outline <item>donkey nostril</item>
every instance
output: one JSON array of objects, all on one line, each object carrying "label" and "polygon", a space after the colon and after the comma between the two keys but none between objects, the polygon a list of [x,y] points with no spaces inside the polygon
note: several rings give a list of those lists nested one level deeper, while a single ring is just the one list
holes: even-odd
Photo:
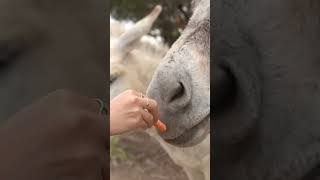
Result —
[{"label": "donkey nostril", "polygon": [[177,100],[183,97],[183,96],[185,92],[185,88],[183,84],[184,83],[179,82],[172,90],[172,93],[170,99],[169,97],[169,102],[172,102]]}]

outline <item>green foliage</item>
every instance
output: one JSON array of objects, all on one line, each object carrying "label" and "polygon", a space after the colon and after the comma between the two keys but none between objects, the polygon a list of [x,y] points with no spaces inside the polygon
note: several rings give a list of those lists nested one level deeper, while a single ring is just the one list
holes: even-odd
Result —
[{"label": "green foliage", "polygon": [[[111,0],[111,14],[117,19],[130,19],[136,21],[142,18],[146,15],[158,4],[162,5],[163,9],[161,14],[155,24],[156,28],[160,29],[162,35],[167,43],[171,44],[178,38],[180,34],[178,30],[179,28],[183,28],[187,22],[191,14],[190,5],[190,0],[155,0],[151,1],[141,0]],[[181,7],[186,7],[186,11],[185,9]]]},{"label": "green foliage", "polygon": [[111,161],[125,161],[129,159],[129,155],[126,150],[125,147],[118,141],[120,140],[119,137],[115,137],[113,135],[110,139],[110,155]]}]

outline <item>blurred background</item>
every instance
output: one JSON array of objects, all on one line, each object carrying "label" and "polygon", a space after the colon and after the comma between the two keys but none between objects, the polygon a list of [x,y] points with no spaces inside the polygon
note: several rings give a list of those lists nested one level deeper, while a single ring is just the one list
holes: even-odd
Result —
[{"label": "blurred background", "polygon": [[150,10],[158,4],[162,6],[163,10],[155,24],[154,28],[160,30],[161,35],[168,44],[172,44],[179,36],[181,31],[185,27],[188,20],[191,14],[190,5],[190,0],[154,0],[150,1],[140,0],[111,0],[111,16],[118,20],[129,20],[136,21],[140,19],[150,12]]},{"label": "blurred background", "polygon": [[[110,170],[111,176],[111,180],[186,180],[187,178],[183,170],[175,164],[163,149],[158,142],[141,130],[136,132],[126,134],[118,136],[113,136],[110,143],[111,149],[110,153],[111,159]],[[156,5],[162,5],[162,11],[149,34],[157,39],[161,38],[161,41],[170,46],[179,37],[181,32],[186,25],[191,14],[190,5],[190,0],[155,0],[151,1],[139,0],[111,0],[111,8],[110,21],[115,21],[124,22],[129,26],[146,16]]]}]

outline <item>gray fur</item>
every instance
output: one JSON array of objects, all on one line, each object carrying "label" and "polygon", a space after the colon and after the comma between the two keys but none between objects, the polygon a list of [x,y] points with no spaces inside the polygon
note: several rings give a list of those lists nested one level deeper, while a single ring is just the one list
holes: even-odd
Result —
[{"label": "gray fur", "polygon": [[148,95],[153,98],[159,103],[160,109],[160,119],[168,125],[168,130],[163,133],[158,133],[161,138],[158,138],[160,142],[167,150],[172,158],[179,164],[185,168],[190,179],[196,180],[209,179],[210,155],[210,87],[210,66],[210,0],[199,0],[192,2],[195,6],[193,14],[186,28],[178,40],[172,46],[162,62],[158,67],[148,88]]}]

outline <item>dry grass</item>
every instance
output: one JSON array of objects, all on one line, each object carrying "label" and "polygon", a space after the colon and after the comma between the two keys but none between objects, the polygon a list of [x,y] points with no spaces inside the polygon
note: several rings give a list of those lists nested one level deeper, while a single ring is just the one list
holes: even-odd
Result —
[{"label": "dry grass", "polygon": [[[188,180],[184,172],[180,167],[176,166],[166,152],[162,148],[158,142],[143,132],[136,132],[119,136],[116,140],[113,141],[114,145],[111,146],[122,149],[127,155],[126,158],[120,159],[115,160],[111,165],[111,180]],[[123,156],[123,152],[119,153],[117,149],[117,151],[113,151],[116,156],[120,155],[121,158]]]}]

